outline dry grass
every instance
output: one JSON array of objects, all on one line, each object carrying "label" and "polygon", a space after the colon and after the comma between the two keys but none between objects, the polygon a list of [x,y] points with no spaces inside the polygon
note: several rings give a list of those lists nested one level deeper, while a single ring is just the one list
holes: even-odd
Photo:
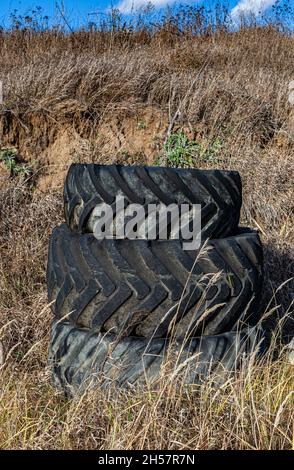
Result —
[{"label": "dry grass", "polygon": [[[279,33],[272,27],[263,28],[253,27],[232,34],[222,30],[193,37],[166,27],[152,33],[144,30],[134,33],[79,32],[71,35],[49,32],[14,31],[0,34],[0,80],[4,82],[5,101],[0,110],[0,145],[18,148],[19,164],[30,164],[34,173],[30,176],[10,176],[2,164],[0,168],[0,293],[0,333],[4,343],[6,362],[0,373],[0,448],[59,448],[132,449],[136,448],[203,449],[290,449],[293,443],[293,369],[287,362],[282,342],[293,335],[293,190],[294,123],[293,110],[287,100],[294,46],[294,36]],[[70,161],[128,162],[151,163],[161,154],[167,131],[173,132],[180,128],[204,146],[217,139],[223,143],[215,159],[201,159],[196,155],[192,162],[195,167],[233,168],[240,171],[244,185],[243,223],[259,229],[264,243],[266,275],[262,311],[273,311],[266,321],[267,326],[275,329],[275,345],[261,363],[252,363],[217,390],[210,383],[192,388],[178,387],[163,379],[154,387],[129,391],[91,392],[70,402],[56,393],[49,384],[46,366],[51,314],[46,299],[45,276],[47,241],[51,229],[62,220],[62,177]]]},{"label": "dry grass", "polygon": [[68,401],[54,393],[48,383],[48,377],[44,370],[46,341],[46,336],[31,356],[36,355],[39,360],[26,358],[26,370],[20,371],[21,366],[7,369],[1,378],[0,423],[0,436],[1,448],[44,449],[192,449],[291,449],[293,442],[293,380],[290,367],[285,364],[284,355],[274,362],[252,367],[227,382],[220,388],[215,388],[209,383],[201,387],[185,388],[178,383],[167,383],[162,379],[157,389],[148,388],[128,392],[111,390],[107,392],[97,389],[75,400]]}]

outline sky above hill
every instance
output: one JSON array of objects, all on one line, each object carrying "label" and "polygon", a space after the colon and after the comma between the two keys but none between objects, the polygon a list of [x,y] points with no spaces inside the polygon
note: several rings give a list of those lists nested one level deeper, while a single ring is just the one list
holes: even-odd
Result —
[{"label": "sky above hill", "polygon": [[[137,9],[147,4],[149,0],[70,0],[63,0],[63,2],[67,18],[75,24],[83,23],[92,16],[93,18],[104,14],[111,5],[116,8],[119,8],[122,13],[128,14]],[[24,15],[29,14],[31,10],[38,6],[42,7],[43,12],[51,18],[55,16],[57,12],[56,3],[62,5],[62,0],[34,0],[1,0],[0,15],[0,24],[6,24],[9,20],[10,15],[15,9],[19,14]],[[251,11],[258,15],[258,11],[263,11],[275,3],[275,0],[225,0],[234,16],[238,16],[239,12],[247,12]],[[152,4],[158,9],[175,3],[198,4],[204,3],[204,0],[180,0],[152,0]],[[294,7],[294,0],[290,0],[290,4]],[[217,0],[208,0],[212,4]]]}]

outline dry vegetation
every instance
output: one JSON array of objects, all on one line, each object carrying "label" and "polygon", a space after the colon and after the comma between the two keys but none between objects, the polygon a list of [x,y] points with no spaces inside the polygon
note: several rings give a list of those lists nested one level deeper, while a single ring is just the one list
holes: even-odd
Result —
[{"label": "dry vegetation", "polygon": [[[181,31],[174,22],[149,31],[146,27],[132,32],[122,27],[106,31],[84,31],[68,34],[58,30],[46,31],[20,27],[0,34],[0,79],[4,84],[5,102],[0,108],[0,147],[14,147],[15,152],[2,151],[0,167],[0,333],[4,343],[5,363],[0,370],[0,448],[59,448],[131,449],[135,448],[204,449],[290,449],[293,443],[293,368],[287,362],[283,345],[293,334],[293,203],[294,111],[288,102],[288,83],[293,80],[294,37],[272,26],[260,27],[253,25],[232,33],[222,25],[215,31],[201,25],[196,15],[192,23],[199,34],[192,35],[190,26]],[[260,230],[264,245],[266,271],[263,304],[266,327],[275,332],[274,346],[261,363],[253,363],[216,390],[211,383],[188,389],[164,379],[155,387],[130,391],[91,391],[81,398],[70,401],[55,392],[50,386],[46,360],[51,315],[46,298],[45,274],[47,242],[51,229],[62,220],[62,180],[71,161],[89,161],[151,164],[159,160],[170,165],[179,163],[164,148],[164,141],[179,130],[195,142],[188,160],[179,162],[197,167],[232,168],[240,171],[245,186],[242,222]]]}]

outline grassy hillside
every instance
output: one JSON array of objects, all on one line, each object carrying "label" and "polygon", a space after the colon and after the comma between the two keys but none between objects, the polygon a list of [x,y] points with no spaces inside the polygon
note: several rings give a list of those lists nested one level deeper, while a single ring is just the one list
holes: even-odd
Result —
[{"label": "grassy hillside", "polygon": [[[104,29],[66,33],[60,30],[47,30],[21,23],[8,31],[0,31],[0,79],[3,83],[4,101],[0,108],[0,293],[0,333],[4,347],[5,363],[0,370],[0,448],[90,448],[101,449],[144,448],[197,449],[220,448],[247,449],[284,449],[293,447],[293,366],[287,364],[284,344],[293,333],[293,280],[294,270],[293,239],[294,110],[288,101],[289,83],[293,79],[294,37],[279,23],[261,27],[253,22],[232,33],[222,21],[215,27],[195,12],[187,24],[175,18],[153,28],[142,27],[132,31],[122,25]],[[79,161],[132,164],[156,164],[202,168],[228,168],[240,171],[244,186],[242,222],[259,230],[264,244],[265,280],[262,308],[266,327],[274,334],[273,347],[261,363],[252,363],[217,390],[210,383],[192,388],[176,387],[165,375],[159,382],[139,391],[90,392],[80,399],[69,401],[51,389],[46,364],[51,315],[46,296],[45,274],[47,242],[51,229],[62,220],[62,185],[69,163]]]}]

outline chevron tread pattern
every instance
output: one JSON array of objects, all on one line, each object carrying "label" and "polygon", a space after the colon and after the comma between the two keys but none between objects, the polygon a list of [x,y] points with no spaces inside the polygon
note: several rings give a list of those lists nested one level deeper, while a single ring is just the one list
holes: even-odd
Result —
[{"label": "chevron tread pattern", "polygon": [[[87,388],[95,384],[95,380],[99,380],[100,385],[107,386],[114,383],[120,386],[131,384],[143,384],[146,379],[152,380],[158,377],[169,350],[168,359],[175,368],[189,358],[185,371],[184,379],[186,383],[198,383],[210,374],[224,369],[231,371],[236,369],[245,355],[254,352],[262,352],[262,333],[257,327],[215,336],[195,337],[186,342],[184,346],[161,338],[155,338],[151,340],[131,336],[118,339],[116,336],[110,334],[104,335],[76,328],[65,322],[57,322],[53,323],[49,352],[49,364],[52,370],[53,382],[57,388],[64,390],[69,395],[73,395],[78,392],[82,392]],[[194,354],[195,358],[190,360]]]},{"label": "chevron tread pattern", "polygon": [[85,328],[91,332],[110,332],[114,334],[150,337],[168,337],[172,333],[178,338],[195,335],[215,335],[235,329],[240,324],[256,324],[258,320],[258,305],[262,284],[262,249],[258,234],[253,231],[248,231],[232,237],[209,241],[204,249],[196,251],[184,251],[181,242],[176,240],[159,241],[131,240],[98,240],[91,234],[80,234],[70,231],[65,224],[54,229],[50,241],[47,274],[48,295],[56,319],[67,320],[72,326]]},{"label": "chevron tread pattern", "polygon": [[64,188],[64,203],[65,217],[68,227],[79,232],[93,232],[93,224],[91,220],[91,215],[98,204],[106,203],[110,205],[114,204],[116,195],[125,196],[127,204],[136,203],[143,205],[146,213],[147,204],[157,204],[162,203],[166,205],[173,204],[200,204],[202,209],[202,239],[224,237],[232,234],[238,225],[242,198],[242,188],[240,175],[235,171],[185,169],[111,165],[85,164],[72,164],[69,169]]}]

